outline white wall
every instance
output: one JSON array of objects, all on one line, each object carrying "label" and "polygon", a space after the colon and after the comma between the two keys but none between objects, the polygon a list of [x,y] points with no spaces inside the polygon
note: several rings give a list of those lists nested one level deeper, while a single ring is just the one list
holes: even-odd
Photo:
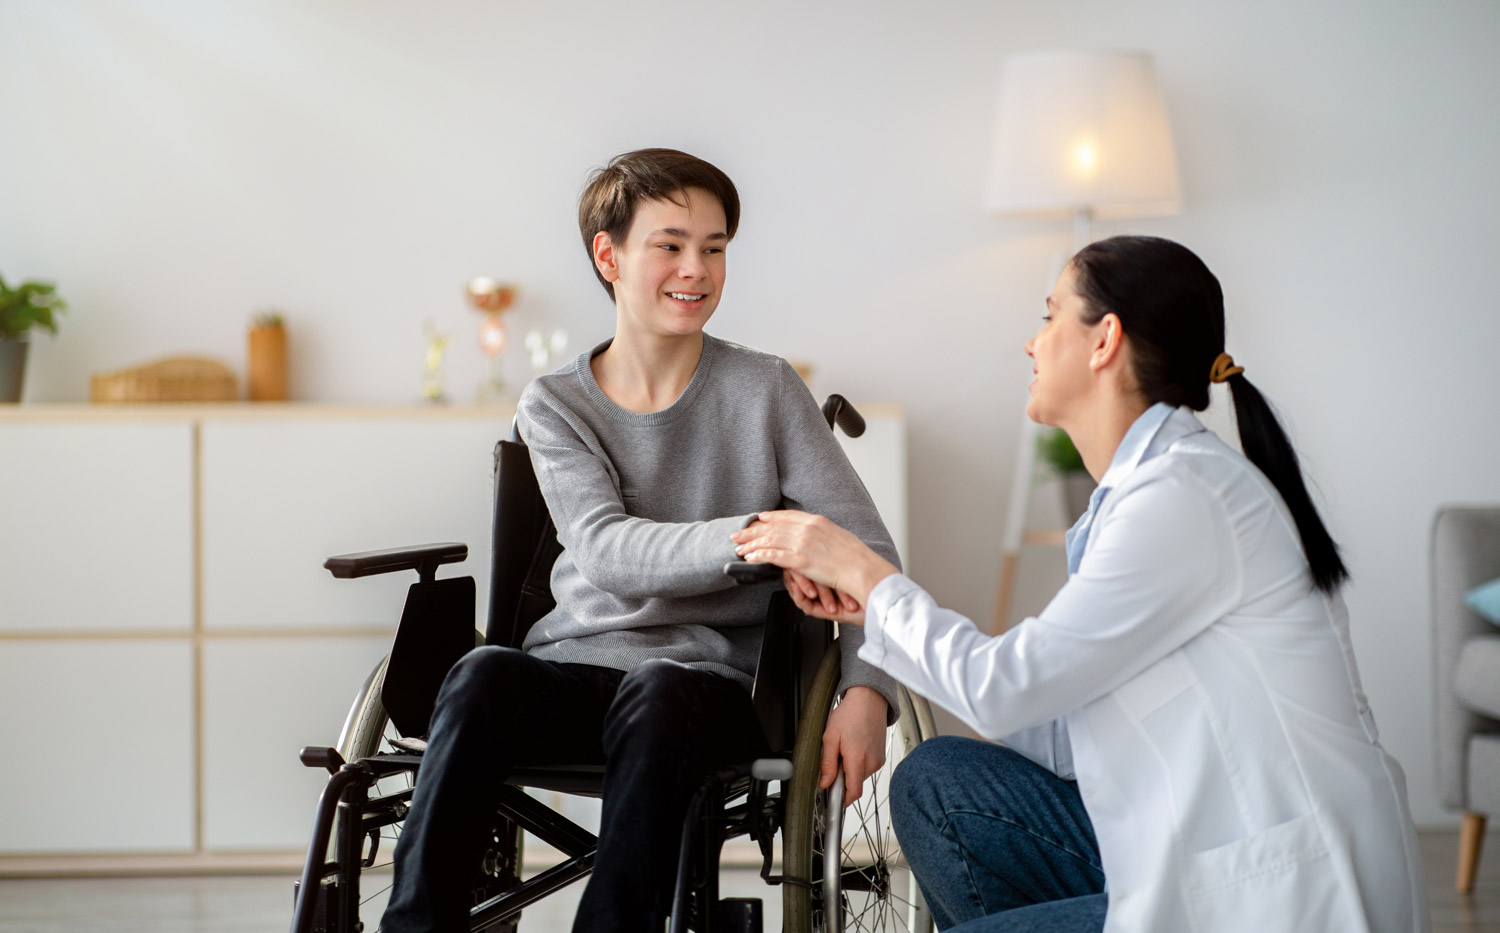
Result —
[{"label": "white wall", "polygon": [[[0,274],[55,279],[72,305],[58,338],[37,343],[26,390],[31,401],[83,400],[89,373],[188,349],[242,364],[244,323],[252,310],[274,304],[289,313],[296,397],[326,401],[404,401],[415,396],[425,316],[457,336],[449,364],[456,395],[472,392],[479,365],[460,288],[474,274],[515,278],[524,290],[513,324],[565,323],[579,347],[609,333],[613,311],[591,276],[571,218],[585,171],[615,152],[644,145],[678,146],[713,160],[735,177],[747,207],[715,333],[818,363],[821,390],[906,404],[912,417],[912,570],[948,604],[982,618],[991,612],[1013,445],[1029,370],[1019,348],[1036,323],[1051,253],[1070,242],[1066,223],[997,221],[979,208],[997,65],[1005,53],[1052,47],[1137,47],[1156,53],[1184,173],[1187,209],[1180,217],[1101,228],[1166,234],[1192,245],[1221,277],[1229,302],[1230,350],[1285,414],[1356,576],[1348,594],[1363,671],[1389,747],[1406,763],[1418,820],[1442,821],[1431,775],[1425,557],[1429,518],[1438,502],[1500,499],[1496,356],[1500,325],[1491,273],[1500,203],[1500,7],[1491,2],[1116,2],[564,3],[324,1],[230,4],[8,0],[0,8]],[[1048,555],[1028,555],[1025,608],[1038,609],[1060,573]]]}]

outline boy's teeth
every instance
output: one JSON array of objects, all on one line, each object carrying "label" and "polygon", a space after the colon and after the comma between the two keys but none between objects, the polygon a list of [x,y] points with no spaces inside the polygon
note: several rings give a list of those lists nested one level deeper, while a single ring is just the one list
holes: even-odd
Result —
[{"label": "boy's teeth", "polygon": [[669,297],[673,297],[674,299],[690,301],[700,300],[703,296],[683,293],[669,293]]}]

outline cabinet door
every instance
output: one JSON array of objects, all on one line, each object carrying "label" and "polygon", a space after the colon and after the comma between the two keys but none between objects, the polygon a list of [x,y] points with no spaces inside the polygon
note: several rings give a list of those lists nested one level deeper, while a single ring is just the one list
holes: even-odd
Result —
[{"label": "cabinet door", "polygon": [[440,569],[440,576],[474,575],[479,596],[476,621],[482,619],[488,586],[493,446],[509,429],[507,420],[463,420],[206,421],[202,427],[203,589],[204,626],[207,630],[273,628],[332,629],[395,625],[414,573],[335,581],[321,565],[334,554],[454,540],[469,545],[468,561]]},{"label": "cabinet door", "polygon": [[329,776],[326,771],[303,767],[296,754],[302,746],[334,746],[346,715],[363,681],[389,649],[388,638],[342,637],[211,637],[204,644],[204,765],[203,844],[208,851],[295,850],[307,846],[314,806]]},{"label": "cabinet door", "polygon": [[0,854],[39,854],[137,852],[191,852],[193,845],[193,753],[191,646],[186,638],[155,638],[14,640],[3,644],[0,661],[0,744],[12,757],[0,771],[0,800],[5,801],[0,827]]},{"label": "cabinet door", "polygon": [[184,423],[106,423],[0,424],[0,631],[57,632],[113,630],[190,630],[193,610],[192,427]]}]

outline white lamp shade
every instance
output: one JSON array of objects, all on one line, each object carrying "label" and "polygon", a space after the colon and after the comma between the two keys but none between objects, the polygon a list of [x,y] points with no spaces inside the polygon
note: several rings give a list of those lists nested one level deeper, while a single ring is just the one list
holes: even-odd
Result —
[{"label": "white lamp shade", "polygon": [[1180,185],[1166,111],[1149,54],[1129,52],[1059,51],[1024,54],[1008,58],[1002,71],[993,158],[987,196],[987,208],[998,213],[1090,212],[1102,216],[1144,216],[1176,213],[1180,208]]}]

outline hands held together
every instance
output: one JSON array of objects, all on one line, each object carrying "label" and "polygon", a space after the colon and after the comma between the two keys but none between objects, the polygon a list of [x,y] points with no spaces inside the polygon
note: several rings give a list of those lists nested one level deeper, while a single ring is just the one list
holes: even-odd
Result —
[{"label": "hands held together", "polygon": [[[737,555],[746,560],[783,567],[785,586],[798,608],[808,616],[863,625],[869,591],[882,579],[900,571],[868,547],[859,538],[824,517],[794,510],[760,512],[757,521],[733,535]],[[846,778],[844,803],[846,807],[860,796],[864,780],[884,764],[884,743],[887,703],[877,692],[865,686],[852,686],[830,715],[824,735],[818,786],[829,788],[841,764]]]},{"label": "hands held together", "polygon": [[736,552],[743,560],[773,564],[783,568],[786,588],[800,610],[810,616],[855,624],[864,623],[864,608],[870,591],[879,581],[900,571],[852,534],[824,517],[799,511],[784,510],[759,513],[757,521],[731,536],[736,544]]}]

